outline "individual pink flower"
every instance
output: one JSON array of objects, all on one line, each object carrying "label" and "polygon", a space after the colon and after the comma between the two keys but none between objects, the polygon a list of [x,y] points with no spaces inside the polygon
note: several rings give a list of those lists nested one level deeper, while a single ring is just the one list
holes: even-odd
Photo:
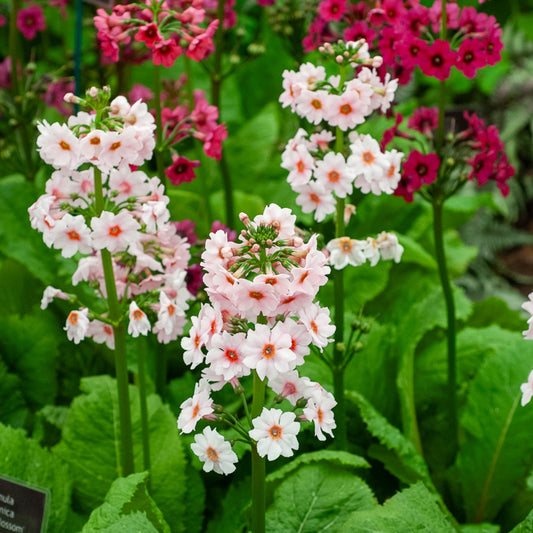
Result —
[{"label": "individual pink flower", "polygon": [[193,396],[183,402],[180,406],[181,411],[177,421],[177,427],[184,433],[190,433],[194,430],[198,421],[203,417],[209,417],[214,413],[213,402],[210,396],[211,389],[209,384],[204,378],[196,383]]},{"label": "individual pink flower", "polygon": [[208,472],[214,471],[215,473],[227,475],[235,471],[235,465],[238,461],[238,457],[232,449],[231,445],[214,428],[206,427],[201,434],[195,435],[194,441],[191,445],[191,449],[203,463],[203,471]]},{"label": "individual pink flower", "polygon": [[67,213],[61,219],[57,221],[54,227],[50,231],[50,238],[53,242],[54,248],[61,250],[61,255],[66,258],[71,257],[77,253],[90,254],[93,250],[91,243],[91,232],[85,221],[84,217],[80,215],[73,216]]},{"label": "individual pink flower", "polygon": [[222,142],[228,137],[228,132],[225,123],[219,124],[216,128],[210,131],[204,141],[204,147],[203,145],[204,152],[207,156],[215,159],[220,161],[222,154]]},{"label": "individual pink flower", "polygon": [[277,308],[279,301],[279,296],[273,286],[256,280],[250,281],[246,279],[241,279],[238,284],[232,295],[232,301],[238,307],[240,312],[250,320],[255,320],[260,313],[268,317],[276,314]]},{"label": "individual pink flower", "polygon": [[322,0],[318,7],[318,13],[323,20],[328,21],[339,21],[347,11],[346,0]]},{"label": "individual pink flower", "polygon": [[152,49],[153,57],[152,57],[154,65],[162,65],[168,68],[172,67],[176,59],[181,55],[182,51],[181,47],[176,42],[174,39],[167,39],[165,40],[156,42]]},{"label": "individual pink flower", "polygon": [[282,323],[278,323],[272,330],[269,326],[261,324],[256,324],[255,330],[250,330],[247,335],[247,342],[243,349],[244,363],[251,368],[256,370],[258,376],[263,380],[267,377],[273,377],[280,373],[289,371],[296,356],[291,349],[292,341],[290,335],[283,330]]},{"label": "individual pink flower", "polygon": [[323,185],[328,190],[333,191],[338,198],[343,198],[352,193],[354,176],[350,171],[342,154],[333,152],[327,152],[323,160],[316,161],[316,168],[314,172],[315,179]]},{"label": "individual pink flower", "polygon": [[173,185],[179,185],[182,183],[190,182],[197,177],[193,169],[200,166],[200,161],[196,161],[190,160],[184,157],[175,155],[173,157],[173,161],[171,165],[165,169],[165,174]]},{"label": "individual pink flower", "polygon": [[189,331],[189,336],[181,338],[181,345],[184,351],[183,357],[185,364],[190,365],[192,369],[193,369],[204,361],[205,356],[202,350],[202,348],[205,344],[207,337],[206,333],[201,330],[198,317],[193,316],[191,319],[192,323],[192,326]]},{"label": "individual pink flower", "polygon": [[291,457],[299,447],[297,436],[301,425],[296,421],[296,415],[292,412],[284,412],[279,409],[271,409],[263,408],[262,412],[260,416],[252,420],[254,429],[250,430],[248,435],[257,442],[257,452],[260,457],[267,457],[271,462],[280,456]]},{"label": "individual pink flower", "polygon": [[144,42],[148,48],[153,48],[156,43],[163,40],[157,25],[153,23],[150,23],[140,27],[134,38],[135,40],[140,42]]},{"label": "individual pink flower", "polygon": [[93,231],[93,246],[97,249],[107,248],[111,253],[127,250],[128,246],[136,242],[140,237],[140,225],[130,213],[126,211],[122,211],[117,215],[108,211],[103,211],[99,217],[94,217],[91,221],[91,227]]},{"label": "individual pink flower", "polygon": [[339,270],[344,268],[349,264],[356,266],[360,266],[366,262],[366,258],[360,245],[360,241],[346,237],[342,237],[331,240],[326,247],[330,253],[329,260],[330,264],[336,269]]},{"label": "individual pink flower", "polygon": [[134,338],[140,335],[146,335],[151,328],[151,326],[147,316],[138,306],[135,301],[131,301],[129,308],[129,315],[128,334],[132,335]]},{"label": "individual pink flower", "polygon": [[250,374],[250,369],[243,361],[244,348],[246,341],[246,335],[243,333],[237,333],[232,335],[227,332],[223,332],[213,336],[210,343],[210,349],[207,354],[206,358],[206,362],[210,364],[215,373],[222,376],[228,382],[235,378],[239,378]]},{"label": "individual pink flower", "polygon": [[431,135],[432,131],[436,129],[438,124],[438,108],[436,107],[429,108],[421,106],[423,107],[416,108],[412,115],[408,121],[408,127],[420,132],[427,136]]},{"label": "individual pink flower", "polygon": [[307,376],[300,377],[297,371],[295,370],[279,375],[269,380],[269,386],[278,394],[289,401],[294,407],[299,399],[309,396],[310,390],[309,386],[311,382]]},{"label": "individual pink flower", "polygon": [[421,51],[419,64],[420,68],[425,75],[435,77],[442,82],[450,76],[451,67],[456,63],[456,53],[451,50],[449,41],[440,39],[436,39],[431,45]]},{"label": "individual pink flower", "polygon": [[213,50],[213,37],[218,27],[219,21],[220,20],[216,19],[211,22],[206,30],[192,40],[187,49],[186,56],[196,61],[199,61],[205,58]]},{"label": "individual pink flower", "polygon": [[304,213],[314,213],[314,217],[317,222],[322,222],[326,216],[335,212],[336,206],[336,202],[331,192],[327,190],[321,183],[311,181],[303,185],[293,186],[293,188],[298,195],[295,201],[297,205],[300,205]]},{"label": "individual pink flower", "polygon": [[42,123],[38,123],[38,129],[40,133],[36,141],[41,158],[47,163],[53,166],[57,169],[64,168],[70,170],[76,169],[82,161],[80,151],[80,141],[65,124],[54,123],[50,125],[45,119]]},{"label": "individual pink flower", "polygon": [[325,115],[325,120],[332,126],[336,126],[345,131],[352,129],[356,126],[363,123],[368,109],[360,98],[356,91],[347,91],[339,95],[330,95],[326,102]]},{"label": "individual pink flower", "polygon": [[424,184],[431,184],[437,179],[437,175],[440,164],[440,161],[437,154],[433,153],[427,154],[423,154],[417,150],[412,150],[409,155],[408,158],[403,167],[403,174],[407,176],[415,176]]},{"label": "individual pink flower", "polygon": [[467,78],[472,78],[476,75],[477,70],[487,65],[487,60],[485,52],[485,48],[481,42],[477,39],[464,39],[457,51],[457,57],[455,65],[457,69],[461,71]]},{"label": "individual pink flower", "polygon": [[89,330],[87,335],[90,336],[95,343],[101,344],[105,343],[109,349],[114,350],[115,344],[113,327],[106,323],[102,322],[98,320],[94,320],[90,322]]},{"label": "individual pink flower", "polygon": [[22,8],[17,12],[17,27],[22,33],[25,39],[31,40],[35,38],[37,32],[46,30],[46,21],[44,16],[42,7],[37,5],[30,5],[30,6]]},{"label": "individual pink flower", "polygon": [[333,341],[332,336],[335,331],[335,326],[331,324],[331,320],[329,310],[328,308],[323,308],[316,304],[314,304],[302,310],[300,314],[300,320],[306,327],[312,338],[312,341],[315,346],[319,347],[321,351],[326,347],[328,343]]},{"label": "individual pink flower", "polygon": [[49,304],[53,301],[54,298],[58,298],[60,299],[67,300],[70,298],[69,295],[60,290],[55,288],[51,286],[47,286],[43,294],[41,301],[40,308],[43,310],[47,308]]},{"label": "individual pink flower", "polygon": [[67,318],[65,329],[66,330],[68,339],[73,341],[75,344],[79,344],[80,341],[84,339],[88,331],[89,327],[88,308],[84,308],[76,311],[71,311]]}]

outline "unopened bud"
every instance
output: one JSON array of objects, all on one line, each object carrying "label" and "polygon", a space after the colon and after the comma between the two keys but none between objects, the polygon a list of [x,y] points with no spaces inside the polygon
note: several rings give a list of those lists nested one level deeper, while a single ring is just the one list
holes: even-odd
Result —
[{"label": "unopened bud", "polygon": [[338,352],[345,352],[346,348],[345,343],[343,342],[339,342],[335,344],[335,347]]},{"label": "unopened bud", "polygon": [[251,253],[258,253],[260,251],[260,247],[257,243],[253,245],[250,250]]},{"label": "unopened bud", "polygon": [[68,103],[74,104],[78,104],[82,102],[82,99],[74,95],[73,93],[69,92],[64,95],[64,101]]},{"label": "unopened bud", "polygon": [[246,225],[250,224],[250,219],[248,215],[246,213],[242,212],[240,213],[239,214],[239,218],[242,223]]},{"label": "unopened bud", "polygon": [[98,90],[97,88],[93,86],[88,90],[86,94],[90,97],[93,98],[97,98],[98,94]]},{"label": "unopened bud", "polygon": [[361,332],[365,334],[369,332],[371,328],[371,327],[370,323],[366,322],[365,322],[361,324]]},{"label": "unopened bud", "polygon": [[379,56],[377,56],[372,59],[372,67],[375,68],[379,68],[382,66],[383,62],[383,57]]},{"label": "unopened bud", "polygon": [[342,55],[338,55],[337,57],[336,55],[335,61],[340,64],[343,63],[344,59]]},{"label": "unopened bud", "polygon": [[353,352],[360,352],[364,347],[363,343],[359,341],[355,343],[354,342],[353,348]]}]

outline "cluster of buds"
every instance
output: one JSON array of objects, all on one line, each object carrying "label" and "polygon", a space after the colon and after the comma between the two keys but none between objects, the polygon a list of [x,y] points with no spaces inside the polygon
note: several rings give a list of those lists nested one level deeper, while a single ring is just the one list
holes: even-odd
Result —
[{"label": "cluster of buds", "polygon": [[[204,279],[211,304],[203,304],[198,317],[193,317],[189,335],[183,338],[184,361],[193,368],[201,364],[206,364],[193,396],[182,404],[177,426],[184,433],[192,432],[201,418],[218,423],[227,422],[249,445],[256,445],[260,456],[273,460],[281,456],[291,456],[298,447],[297,435],[302,421],[312,421],[318,439],[325,440],[324,432],[331,435],[335,425],[332,409],[336,403],[332,395],[319,385],[298,374],[297,367],[303,364],[311,345],[322,351],[332,339],[335,328],[330,321],[329,310],[314,302],[319,288],[326,283],[330,268],[325,255],[317,249],[315,234],[305,243],[295,232],[295,216],[288,210],[272,204],[252,220],[242,213],[240,217],[246,228],[240,234],[240,243],[229,240],[227,233],[221,230],[211,233],[202,256],[202,265],[206,273]],[[289,410],[264,407],[260,415],[243,421],[212,401],[212,394],[230,383],[245,403],[245,413],[249,413],[241,380],[253,373],[277,394],[272,403]],[[207,427],[202,434],[196,436],[192,449],[204,462],[204,470],[227,474],[234,470],[237,457],[228,443],[217,431]]]},{"label": "cluster of buds", "polygon": [[504,143],[500,140],[498,128],[493,125],[487,126],[477,115],[465,112],[463,116],[466,123],[465,129],[455,132],[449,132],[443,150],[444,158],[440,159],[436,152],[435,141],[435,133],[438,123],[438,109],[421,107],[414,112],[407,122],[408,129],[398,129],[403,121],[402,114],[397,115],[394,126],[385,132],[382,144],[386,145],[396,137],[418,142],[423,141],[425,153],[415,150],[411,151],[403,167],[402,178],[394,194],[402,197],[410,203],[416,190],[424,194],[425,186],[443,188],[446,197],[451,196],[468,180],[475,181],[480,187],[489,181],[494,181],[504,196],[509,193],[508,179],[514,175],[514,170],[504,151]]},{"label": "cluster of buds", "polygon": [[427,7],[418,0],[376,0],[350,5],[347,0],[322,0],[319,5],[317,17],[310,26],[308,35],[303,41],[306,52],[318,47],[324,41],[333,41],[341,37],[347,40],[366,39],[383,56],[384,68],[391,69],[402,84],[408,83],[416,66],[425,74],[443,80],[448,78],[453,66],[470,78],[474,77],[477,70],[487,65],[493,65],[500,60],[502,30],[494,17],[477,11],[474,7],[461,7],[452,1],[446,4],[446,27],[448,40],[440,39],[442,17],[442,0],[435,0],[431,7]]},{"label": "cluster of buds", "polygon": [[[79,257],[78,266],[72,277],[73,286],[82,281],[89,282],[100,298],[107,298],[107,282],[102,262],[103,251],[111,256],[115,287],[124,318],[129,317],[128,331],[133,336],[146,335],[151,328],[161,342],[166,343],[176,339],[183,329],[188,301],[191,297],[185,281],[186,270],[190,256],[189,245],[171,222],[163,186],[158,178],[149,178],[142,170],[133,170],[130,165],[139,165],[151,157],[153,148],[153,118],[142,101],[130,105],[124,97],[118,97],[109,103],[109,90],[92,88],[83,99],[71,96],[66,98],[92,108],[94,113],[80,112],[68,120],[68,125],[40,123],[37,142],[41,157],[56,169],[46,184],[46,192],[29,209],[31,226],[41,232],[46,245],[58,249],[64,257]],[[119,325],[105,312],[100,314],[83,306],[69,315],[65,329],[69,338],[77,343],[87,336],[114,347],[113,326]],[[45,290],[41,306],[45,308],[54,297],[80,302],[77,297],[50,287]],[[149,316],[157,317],[152,329]]]},{"label": "cluster of buds", "polygon": [[201,1],[193,3],[184,9],[181,2],[158,2],[147,0],[144,4],[135,3],[115,5],[110,15],[103,9],[98,9],[94,21],[103,54],[114,62],[119,60],[119,45],[128,45],[133,41],[142,42],[151,53],[153,64],[171,67],[180,55],[184,54],[189,58],[199,62],[213,51],[213,37],[219,23],[218,19],[211,20],[205,28],[201,26],[206,20],[206,12]]}]

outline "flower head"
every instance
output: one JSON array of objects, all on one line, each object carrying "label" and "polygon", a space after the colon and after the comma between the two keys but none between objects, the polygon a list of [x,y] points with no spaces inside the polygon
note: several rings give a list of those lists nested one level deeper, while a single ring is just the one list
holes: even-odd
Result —
[{"label": "flower head", "polygon": [[236,468],[234,464],[238,462],[238,458],[231,446],[214,428],[206,427],[201,434],[195,435],[194,442],[190,447],[193,451],[204,464],[202,469],[206,472],[213,471],[217,473],[226,475],[232,473]]}]

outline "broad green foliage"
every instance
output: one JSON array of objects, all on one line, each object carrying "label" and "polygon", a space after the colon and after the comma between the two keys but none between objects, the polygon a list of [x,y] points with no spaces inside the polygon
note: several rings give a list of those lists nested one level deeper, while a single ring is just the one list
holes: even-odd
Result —
[{"label": "broad green foliage", "polygon": [[131,527],[130,531],[170,533],[170,529],[161,512],[147,491],[146,485],[148,478],[148,473],[144,472],[131,475],[125,478],[119,478],[113,482],[103,504],[92,512],[88,522],[83,528],[82,533],[94,533],[103,531],[110,532],[126,531],[125,526]]},{"label": "broad green foliage", "polygon": [[486,523],[480,524],[471,524],[465,525],[460,527],[460,533],[500,533],[500,527],[497,525]]},{"label": "broad green foliage", "polygon": [[182,190],[178,188],[167,187],[166,193],[170,200],[168,206],[171,215],[171,219],[177,221],[187,219],[193,220],[196,224],[196,232],[203,236],[208,234],[211,225],[207,215],[207,199],[199,193]]},{"label": "broad green foliage", "polygon": [[266,520],[266,529],[268,533],[316,533],[320,531],[339,532],[344,530],[337,528],[354,510],[371,509],[377,505],[371,490],[362,479],[347,471],[339,469],[329,465],[304,465],[279,485],[274,494],[274,502],[267,511]]},{"label": "broad green foliage", "polygon": [[370,455],[383,462],[386,468],[403,482],[410,483],[421,480],[432,490],[434,489],[426,464],[411,441],[407,440],[405,436],[395,427],[388,422],[362,395],[354,391],[347,392],[347,398],[355,404],[359,410],[360,414],[370,433],[379,440],[379,445],[372,445],[368,451]]},{"label": "broad green foliage", "polygon": [[[70,465],[74,480],[74,497],[80,509],[90,511],[101,504],[112,482],[120,475],[118,402],[116,382],[107,375],[83,379],[80,387],[85,394],[74,399],[64,427],[62,440],[53,451]],[[148,409],[151,457],[151,495],[174,532],[184,531],[184,517],[187,512],[184,497],[187,490],[186,467],[183,446],[177,433],[175,417],[156,395],[149,395],[148,400]],[[130,385],[130,394],[136,470],[141,470],[142,458],[140,413],[138,389]],[[203,508],[203,501],[196,501],[194,506]]]},{"label": "broad green foliage", "polygon": [[48,490],[50,495],[48,499],[50,506],[48,521],[48,531],[53,532],[65,531],[64,527],[69,508],[72,484],[67,467],[64,463],[47,451],[41,448],[36,441],[27,438],[22,430],[14,429],[0,424],[0,475],[7,476],[26,484]]},{"label": "broad green foliage", "polygon": [[18,376],[8,372],[7,368],[4,363],[0,360],[0,382],[2,385],[0,388],[0,422],[16,427],[22,427],[29,413],[22,393],[20,380]]},{"label": "broad green foliage", "polygon": [[533,529],[533,511],[531,511],[528,515],[525,520],[518,524],[511,532],[512,533],[530,533]]},{"label": "broad green foliage", "polygon": [[394,496],[383,505],[369,510],[352,512],[336,529],[337,533],[352,531],[359,533],[410,533],[414,532],[441,533],[455,533],[456,529],[439,507],[436,496],[430,493],[422,483],[418,483],[402,491]]},{"label": "broad green foliage", "polygon": [[491,344],[493,350],[481,364],[478,372],[470,386],[467,401],[460,418],[460,422],[464,435],[454,468],[450,474],[460,487],[467,521],[492,521],[502,506],[521,486],[533,466],[533,442],[531,438],[531,428],[533,424],[533,408],[520,406],[520,384],[526,380],[531,368],[531,354],[528,345],[519,334],[501,330]]}]

